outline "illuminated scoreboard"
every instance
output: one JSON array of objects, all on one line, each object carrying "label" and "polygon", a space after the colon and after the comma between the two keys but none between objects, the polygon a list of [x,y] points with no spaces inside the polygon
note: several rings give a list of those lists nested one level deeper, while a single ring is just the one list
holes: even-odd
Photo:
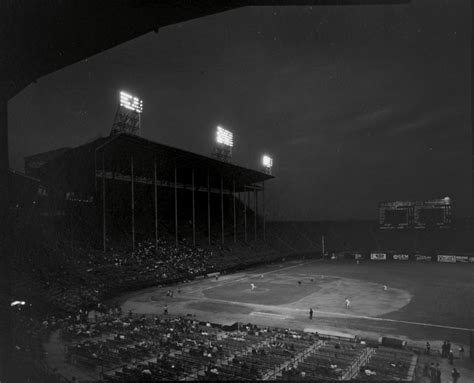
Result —
[{"label": "illuminated scoreboard", "polygon": [[446,198],[427,201],[418,203],[415,207],[414,221],[414,225],[416,229],[433,228],[448,228],[451,223],[451,199],[447,196]]},{"label": "illuminated scoreboard", "polygon": [[445,228],[449,228],[451,223],[451,199],[447,196],[446,198],[426,201],[403,201],[383,202],[379,204],[379,225],[380,229],[406,229]]},{"label": "illuminated scoreboard", "polygon": [[393,202],[384,202],[379,204],[379,223],[381,229],[406,229],[411,227],[413,223],[413,219],[415,210],[414,206],[414,202],[408,201],[395,201]]}]

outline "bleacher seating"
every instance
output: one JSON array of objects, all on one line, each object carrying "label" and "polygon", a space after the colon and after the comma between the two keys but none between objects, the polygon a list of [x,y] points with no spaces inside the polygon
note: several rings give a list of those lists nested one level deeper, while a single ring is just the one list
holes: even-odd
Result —
[{"label": "bleacher seating", "polygon": [[130,315],[120,316],[117,311],[110,311],[93,322],[85,320],[80,325],[94,327],[95,332],[86,338],[66,326],[63,331],[68,337],[70,344],[67,353],[69,362],[95,373],[102,372],[105,382],[140,382],[157,380],[193,380],[204,381],[277,379],[282,380],[338,380],[356,377],[362,360],[363,364],[357,378],[366,377],[364,371],[369,369],[377,374],[367,378],[374,380],[373,376],[388,379],[410,378],[410,368],[413,363],[413,353],[405,350],[382,347],[375,350],[350,339],[331,339],[320,337],[316,334],[281,328],[263,328],[249,324],[240,326],[237,331],[226,331],[208,324],[181,317]]}]

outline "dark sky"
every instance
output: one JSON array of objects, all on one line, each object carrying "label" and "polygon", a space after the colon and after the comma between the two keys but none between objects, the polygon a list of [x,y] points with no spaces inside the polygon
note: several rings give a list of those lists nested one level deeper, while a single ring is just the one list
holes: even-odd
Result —
[{"label": "dark sky", "polygon": [[119,89],[124,89],[143,98],[142,135],[147,138],[202,154],[211,153],[215,127],[219,124],[232,130],[235,136],[234,162],[257,169],[262,152],[274,156],[276,179],[270,182],[267,203],[272,219],[377,219],[377,202],[384,200],[426,199],[452,196],[456,215],[469,215],[471,206],[471,179],[470,48],[471,13],[469,0],[414,0],[411,4],[387,6],[291,7],[247,7],[163,28],[157,34],[151,33],[40,79],[10,101],[9,110],[11,160],[14,168],[23,169],[23,156],[63,146],[77,146],[97,136],[109,133],[117,106]]}]

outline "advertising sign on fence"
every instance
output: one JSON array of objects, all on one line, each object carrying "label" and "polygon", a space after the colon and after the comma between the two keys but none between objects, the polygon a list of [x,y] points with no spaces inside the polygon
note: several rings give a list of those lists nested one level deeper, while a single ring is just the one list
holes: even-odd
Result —
[{"label": "advertising sign on fence", "polygon": [[474,263],[474,257],[470,257],[469,260],[471,263]]},{"label": "advertising sign on fence", "polygon": [[457,262],[456,261],[456,256],[452,255],[438,255],[438,262],[453,263]]},{"label": "advertising sign on fence", "polygon": [[362,259],[362,254],[358,253],[354,253],[353,255],[356,260],[358,260]]},{"label": "advertising sign on fence", "polygon": [[408,254],[394,254],[393,257],[394,260],[400,260],[407,261],[409,258]]},{"label": "advertising sign on fence", "polygon": [[456,257],[456,262],[467,263],[469,262],[469,257],[467,256],[456,256],[455,259]]},{"label": "advertising sign on fence", "polygon": [[415,257],[416,261],[430,261],[432,260],[431,256],[420,255],[416,255]]},{"label": "advertising sign on fence", "polygon": [[386,260],[386,253],[371,253],[370,258],[372,260]]}]

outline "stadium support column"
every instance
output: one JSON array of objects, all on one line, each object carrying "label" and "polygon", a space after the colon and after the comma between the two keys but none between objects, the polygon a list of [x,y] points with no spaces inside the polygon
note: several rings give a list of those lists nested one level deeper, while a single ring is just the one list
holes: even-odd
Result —
[{"label": "stadium support column", "polygon": [[224,229],[224,211],[223,192],[223,175],[221,174],[220,192],[221,202],[221,241],[223,246],[224,244],[224,236],[225,238]]},{"label": "stadium support column", "polygon": [[105,154],[103,151],[102,156],[102,210],[103,232],[103,251],[106,252],[106,194],[105,173]]},{"label": "stadium support column", "polygon": [[238,242],[237,241],[236,232],[236,205],[235,186],[235,178],[233,175],[233,189],[232,193],[233,211],[233,229],[234,243]]},{"label": "stadium support column", "polygon": [[263,228],[263,241],[265,241],[266,237],[266,228],[265,209],[265,185],[263,181],[262,183],[262,214],[263,222],[262,220]]},{"label": "stadium support column", "polygon": [[135,248],[135,215],[134,194],[134,167],[133,154],[131,157],[131,206],[132,234],[132,250],[136,249]]},{"label": "stadium support column", "polygon": [[207,178],[207,202],[208,228],[208,244],[210,247],[211,243],[211,224],[210,205],[210,178],[209,169],[208,167]]},{"label": "stadium support column", "polygon": [[256,242],[257,238],[257,212],[258,206],[257,204],[258,200],[258,196],[256,188],[254,191],[255,204],[254,219],[254,239]]},{"label": "stadium support column", "polygon": [[[0,270],[0,369],[0,380],[8,381],[10,361],[10,356],[12,344],[11,329],[11,308],[10,306],[11,294],[10,265],[12,252],[12,230],[8,213],[9,195],[9,184],[8,171],[9,167],[8,146],[8,102],[6,98],[0,98],[0,229]],[[2,88],[2,95],[7,93]]]},{"label": "stadium support column", "polygon": [[244,201],[244,234],[245,242],[249,241],[248,240],[247,233],[247,206],[249,202],[249,192],[248,190],[246,194],[245,191],[246,184],[244,187],[244,195],[247,194],[247,201]]},{"label": "stadium support column", "polygon": [[158,222],[157,203],[158,203],[157,198],[157,169],[156,156],[154,159],[154,211],[155,231],[155,251],[158,252]]},{"label": "stadium support column", "polygon": [[192,168],[192,222],[193,240],[193,244],[195,247],[196,243],[195,226],[195,193],[194,174],[194,168]]},{"label": "stadium support column", "polygon": [[94,157],[94,173],[95,191],[95,199],[98,200],[98,192],[97,175],[97,148]]},{"label": "stadium support column", "polygon": [[175,215],[175,245],[177,248],[178,244],[178,211],[177,192],[177,169],[176,164],[175,162],[174,173],[174,195]]},{"label": "stadium support column", "polygon": [[243,202],[240,190],[239,192],[237,192],[238,197],[238,201],[241,203]]},{"label": "stadium support column", "polygon": [[471,330],[470,335],[470,355],[471,361],[474,361],[474,334]]}]

